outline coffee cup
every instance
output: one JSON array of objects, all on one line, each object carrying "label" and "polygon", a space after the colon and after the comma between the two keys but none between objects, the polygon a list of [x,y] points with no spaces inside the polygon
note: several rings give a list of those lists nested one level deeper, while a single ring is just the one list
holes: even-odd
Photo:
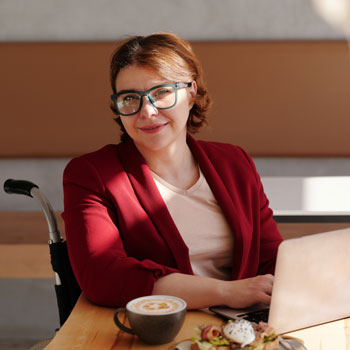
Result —
[{"label": "coffee cup", "polygon": [[[134,299],[128,302],[125,308],[118,308],[114,314],[114,322],[121,330],[138,336],[140,340],[148,344],[155,345],[159,345],[168,343],[172,341],[181,329],[185,318],[187,305],[185,301],[176,297],[164,295],[152,295]],[[121,313],[125,313],[132,328],[127,327],[120,322],[118,316]]]}]

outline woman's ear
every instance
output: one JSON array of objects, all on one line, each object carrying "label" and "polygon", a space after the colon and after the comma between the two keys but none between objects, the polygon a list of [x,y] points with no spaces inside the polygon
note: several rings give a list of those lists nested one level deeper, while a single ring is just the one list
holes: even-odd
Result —
[{"label": "woman's ear", "polygon": [[196,81],[192,81],[191,89],[190,92],[192,97],[194,98],[196,96],[197,92],[197,85]]},{"label": "woman's ear", "polygon": [[190,107],[192,108],[195,101],[195,99],[197,92],[197,84],[195,80],[193,81],[192,82],[192,86],[191,84],[190,91],[191,98]]}]

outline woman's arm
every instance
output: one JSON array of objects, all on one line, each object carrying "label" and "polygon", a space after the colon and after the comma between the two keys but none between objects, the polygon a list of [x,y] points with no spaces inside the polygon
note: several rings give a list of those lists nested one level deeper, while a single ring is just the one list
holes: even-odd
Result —
[{"label": "woman's arm", "polygon": [[215,305],[226,305],[233,308],[242,308],[250,306],[257,303],[261,303],[270,304],[273,281],[273,276],[269,274],[235,281],[224,281],[206,277],[189,275],[178,273],[173,273],[162,277],[155,283],[152,294],[160,294],[171,295],[179,297],[186,301],[189,309],[204,308]]},{"label": "woman's arm", "polygon": [[108,192],[105,188],[104,182],[94,164],[84,159],[75,159],[69,163],[65,170],[63,180],[65,209],[63,214],[66,230],[66,236],[70,260],[76,278],[82,290],[87,297],[96,304],[108,306],[123,306],[130,300],[139,296],[151,294],[154,282],[160,277],[169,273],[178,272],[178,270],[157,262],[151,259],[138,259],[127,254],[118,226],[118,219],[116,209]]}]

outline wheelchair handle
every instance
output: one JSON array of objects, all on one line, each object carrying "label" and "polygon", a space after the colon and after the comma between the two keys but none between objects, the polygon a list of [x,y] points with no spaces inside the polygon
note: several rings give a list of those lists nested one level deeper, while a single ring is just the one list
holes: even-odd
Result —
[{"label": "wheelchair handle", "polygon": [[28,196],[33,198],[38,201],[43,211],[48,225],[49,231],[49,235],[50,239],[49,243],[56,243],[62,241],[58,228],[57,223],[53,209],[49,201],[44,194],[40,191],[38,186],[30,181],[23,180],[19,180],[7,179],[4,184],[4,189],[6,193],[11,194],[20,194]]},{"label": "wheelchair handle", "polygon": [[29,181],[23,180],[19,180],[9,179],[5,181],[4,186],[4,191],[9,194],[20,194],[28,196],[33,197],[31,193],[32,189],[35,188],[39,188],[37,185]]}]

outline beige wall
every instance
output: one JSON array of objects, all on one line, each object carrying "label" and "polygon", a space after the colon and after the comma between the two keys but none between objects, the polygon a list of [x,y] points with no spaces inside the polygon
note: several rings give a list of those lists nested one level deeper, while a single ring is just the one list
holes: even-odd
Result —
[{"label": "beige wall", "polygon": [[173,32],[188,40],[305,40],[344,39],[349,32],[348,24],[350,20],[349,1],[299,0],[180,0],[173,1],[155,0],[73,0],[0,0],[0,41],[9,42],[34,41],[103,41],[120,40],[126,35],[145,35],[163,30]]}]

